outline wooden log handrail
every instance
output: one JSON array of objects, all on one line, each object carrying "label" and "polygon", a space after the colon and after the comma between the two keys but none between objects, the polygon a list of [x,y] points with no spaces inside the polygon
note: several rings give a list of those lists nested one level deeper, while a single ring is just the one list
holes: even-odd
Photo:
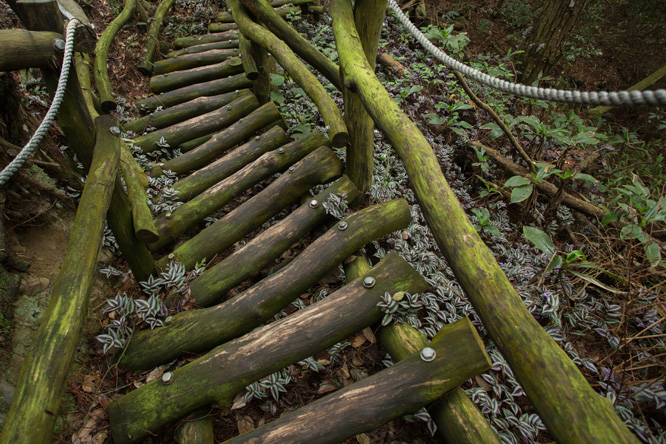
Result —
[{"label": "wooden log handrail", "polygon": [[326,298],[279,321],[265,326],[216,348],[209,353],[173,372],[173,382],[167,386],[157,380],[145,385],[110,404],[109,409],[112,436],[116,444],[124,444],[138,441],[191,411],[214,402],[222,408],[230,406],[236,394],[249,384],[290,364],[306,358],[379,321],[383,315],[377,304],[384,293],[401,291],[416,292],[426,291],[428,285],[417,272],[395,253],[390,253],[370,271],[377,283],[371,290],[362,285],[362,276]]},{"label": "wooden log handrail", "polygon": [[351,3],[347,0],[332,0],[331,7],[334,34],[339,52],[344,83],[358,94],[375,123],[387,137],[403,162],[411,184],[429,226],[439,247],[474,308],[503,354],[552,436],[559,442],[576,443],[603,442],[637,442],[636,438],[626,427],[615,413],[612,406],[591,388],[580,371],[563,350],[534,319],[489,250],[473,227],[442,173],[441,168],[432,148],[418,129],[391,98],[374,74],[366,59],[355,28]]},{"label": "wooden log handrail", "polygon": [[175,2],[175,0],[161,0],[150,22],[147,34],[147,39],[145,51],[142,57],[142,62],[137,66],[140,72],[145,75],[151,75],[153,68],[153,60],[157,51],[159,48],[159,34],[165,17],[168,11]]},{"label": "wooden log handrail", "polygon": [[65,39],[62,34],[44,31],[30,31],[22,29],[14,29],[10,30],[0,30],[0,71],[3,72],[34,68],[46,67],[55,69],[60,67],[63,53],[54,46],[54,40],[60,40],[64,42]]},{"label": "wooden log handrail", "polygon": [[67,381],[87,315],[88,298],[97,272],[97,262],[103,239],[106,214],[110,204],[120,155],[120,139],[110,134],[109,129],[118,124],[114,116],[102,116],[95,119],[98,128],[95,148],[88,176],[79,205],[64,261],[53,287],[48,307],[24,361],[13,398],[0,439],[0,443],[7,444],[25,443],[29,444],[50,443],[52,434]]}]

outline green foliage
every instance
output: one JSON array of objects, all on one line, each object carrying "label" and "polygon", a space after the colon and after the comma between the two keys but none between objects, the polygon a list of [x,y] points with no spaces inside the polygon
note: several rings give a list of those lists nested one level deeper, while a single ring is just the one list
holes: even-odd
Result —
[{"label": "green foliage", "polygon": [[490,215],[489,211],[485,208],[477,209],[473,208],[472,211],[476,217],[478,224],[473,225],[477,231],[485,231],[489,233],[494,236],[500,237],[500,231],[495,225],[491,223],[490,219]]},{"label": "green foliage", "polygon": [[454,25],[451,25],[444,29],[438,27],[434,25],[429,25],[421,29],[426,38],[443,46],[445,50],[453,55],[460,57],[463,51],[470,41],[465,32],[455,34],[453,33]]}]

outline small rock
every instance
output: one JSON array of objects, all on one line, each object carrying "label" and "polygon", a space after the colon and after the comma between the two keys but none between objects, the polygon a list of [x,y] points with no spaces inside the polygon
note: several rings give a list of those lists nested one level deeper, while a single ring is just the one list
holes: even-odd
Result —
[{"label": "small rock", "polygon": [[41,277],[30,277],[22,281],[20,288],[19,293],[28,296],[32,296],[37,294],[45,290],[49,287],[50,282],[47,278]]}]

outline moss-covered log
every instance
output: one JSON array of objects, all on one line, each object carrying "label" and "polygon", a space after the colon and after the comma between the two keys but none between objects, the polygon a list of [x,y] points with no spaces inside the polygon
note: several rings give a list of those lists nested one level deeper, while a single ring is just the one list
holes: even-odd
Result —
[{"label": "moss-covered log", "polygon": [[225,40],[217,42],[207,43],[186,47],[182,49],[176,50],[168,53],[166,57],[170,58],[181,57],[179,56],[201,53],[213,50],[229,50],[238,49],[239,45],[239,41],[236,39],[232,40]]},{"label": "moss-covered log", "polygon": [[[301,8],[298,6],[286,6],[284,7],[273,8],[274,12],[283,18],[291,14],[301,13]],[[229,23],[234,22],[233,18],[231,13],[227,11],[223,11],[218,14],[215,20],[220,23]]]},{"label": "moss-covered log", "polygon": [[29,444],[50,443],[54,425],[57,418],[67,379],[77,348],[87,313],[88,298],[97,272],[97,261],[103,238],[106,214],[109,206],[118,166],[120,139],[111,135],[108,128],[117,125],[116,119],[110,115],[96,118],[99,129],[92,162],[77,213],[64,262],[53,287],[49,305],[23,364],[10,409],[7,416],[0,440],[4,444],[24,443]]},{"label": "moss-covered log", "polygon": [[157,51],[159,48],[159,35],[165,16],[175,1],[176,0],[161,0],[150,22],[147,34],[147,38],[146,49],[143,55],[142,60],[138,67],[139,71],[145,75],[149,75],[152,73],[153,65],[153,60]]},{"label": "moss-covered log", "polygon": [[167,59],[155,62],[153,72],[154,75],[159,75],[210,65],[217,64],[239,55],[239,50],[235,48],[230,49],[214,49],[198,53],[184,54],[180,56]]},{"label": "moss-covered log", "polygon": [[226,127],[251,112],[258,107],[258,101],[248,89],[235,93],[236,98],[227,105],[210,112],[189,119],[154,132],[135,138],[132,142],[146,152],[150,152],[159,148],[158,144],[162,138],[172,147],[184,142]]},{"label": "moss-covered log", "polygon": [[103,32],[98,41],[95,50],[94,73],[96,87],[100,97],[102,109],[107,112],[116,110],[116,103],[109,77],[107,63],[109,49],[117,33],[127,22],[133,14],[136,4],[136,0],[126,0],[124,7],[120,14],[111,22]]},{"label": "moss-covered log", "polygon": [[200,137],[180,144],[178,146],[182,153],[188,152],[192,150],[206,142],[212,138],[215,133],[211,133]]},{"label": "moss-covered log", "polygon": [[215,440],[213,424],[213,418],[208,409],[203,409],[202,411],[196,412],[185,420],[177,429],[175,433],[174,438],[177,444],[214,444]]},{"label": "moss-covered log", "polygon": [[[467,397],[462,389],[456,388],[442,397],[428,410],[436,424],[439,434],[448,442],[452,444],[501,444],[501,440],[495,431],[489,425],[484,416],[471,400]],[[430,346],[430,342],[424,335],[408,324],[400,323],[381,328],[377,334],[379,340],[382,345],[390,354],[395,362],[400,361],[420,352],[425,347]]]},{"label": "moss-covered log", "polygon": [[93,90],[91,83],[90,67],[91,65],[89,55],[81,53],[76,53],[74,62],[75,64],[76,70],[88,112],[91,117],[95,118],[103,113],[100,101]]},{"label": "moss-covered log", "polygon": [[173,382],[166,386],[157,381],[147,384],[112,403],[109,408],[111,431],[115,444],[123,444],[139,441],[193,410],[214,402],[223,408],[229,407],[237,393],[253,382],[298,361],[327,348],[356,332],[380,320],[383,314],[376,304],[383,293],[400,291],[419,292],[427,289],[427,285],[419,274],[395,253],[389,253],[371,272],[377,283],[371,290],[363,287],[361,278],[349,284],[321,301],[295,313],[284,319],[263,327],[219,347],[208,354],[173,372]]},{"label": "moss-covered log", "polygon": [[63,53],[55,49],[53,42],[58,39],[65,40],[61,34],[52,32],[42,32],[30,31],[19,29],[13,29],[11,30],[0,30],[0,71],[4,72],[24,69],[41,67],[56,68],[60,66]]},{"label": "moss-covered log", "polygon": [[238,30],[234,30],[222,33],[208,34],[198,36],[185,37],[177,38],[174,42],[174,46],[177,48],[186,48],[192,46],[196,46],[211,43],[234,40],[238,40],[239,36]]},{"label": "moss-covered log", "polygon": [[160,242],[153,245],[158,248],[167,244],[186,231],[255,185],[272,176],[283,171],[328,141],[322,133],[311,133],[312,137],[304,137],[286,145],[279,151],[267,152],[232,175],[209,188],[171,212],[161,217],[156,221]]},{"label": "moss-covered log", "polygon": [[334,85],[340,90],[342,90],[342,85],[339,74],[339,67],[316,48],[309,42],[297,31],[283,19],[283,17],[264,0],[241,0],[242,5],[246,8],[274,34],[280,39],[289,43],[289,47],[297,54],[321,73]]},{"label": "moss-covered log", "polygon": [[295,166],[294,170],[284,174],[255,196],[180,246],[171,254],[161,259],[159,264],[160,268],[165,268],[171,260],[181,262],[187,269],[191,269],[198,262],[204,258],[212,259],[215,254],[227,248],[253,230],[259,227],[267,220],[294,202],[313,186],[330,181],[341,175],[342,164],[329,148],[321,147],[302,160]]},{"label": "moss-covered log", "polygon": [[[246,139],[270,123],[281,117],[277,106],[271,102],[256,109],[255,102],[258,106],[256,99],[252,94],[254,111],[249,114],[245,113],[245,117],[241,119],[237,118],[235,122],[222,131],[213,135],[210,140],[187,152],[158,166],[150,172],[155,176],[168,169],[179,174],[185,173],[203,167],[230,148]],[[233,109],[226,111],[230,113],[235,112],[235,103],[228,105]]]},{"label": "moss-covered log", "polygon": [[148,180],[145,174],[132,155],[128,146],[123,143],[121,146],[121,155],[120,166],[122,175],[127,189],[127,193],[130,203],[134,230],[137,238],[146,243],[156,242],[159,238],[158,232],[154,223],[150,209],[147,204],[147,194]]},{"label": "moss-covered log", "polygon": [[188,86],[154,96],[139,100],[135,102],[135,106],[142,112],[149,112],[154,110],[160,106],[166,108],[190,101],[196,98],[204,96],[212,96],[248,88],[252,86],[252,82],[246,78],[244,74],[237,74],[237,75]]},{"label": "moss-covered log", "polygon": [[594,392],[576,366],[531,315],[508,279],[468,219],[443,175],[438,161],[431,147],[415,125],[398,107],[374,75],[365,57],[354,26],[354,20],[350,0],[332,0],[333,29],[340,55],[344,83],[357,92],[376,124],[385,134],[402,160],[414,191],[438,245],[470,301],[508,362],[517,378],[553,437],[560,442],[574,443],[611,442],[638,442],[606,401]]},{"label": "moss-covered log", "polygon": [[210,23],[208,27],[208,32],[211,33],[222,33],[234,30],[238,30],[238,26],[234,23]]},{"label": "moss-covered log", "polygon": [[240,34],[239,46],[239,50],[241,55],[243,66],[244,71],[247,78],[253,81],[259,77],[259,69],[255,60],[252,53],[251,45],[251,41],[246,38],[243,34]]},{"label": "moss-covered log", "polygon": [[359,382],[355,383],[256,429],[224,442],[228,444],[246,443],[250,444],[285,442],[296,444],[336,444],[364,432],[369,432],[394,419],[414,412],[470,378],[489,369],[491,364],[478,333],[469,319],[465,318],[444,326],[436,336],[430,346],[435,350],[436,356],[432,362],[426,362],[417,354]]},{"label": "moss-covered log", "polygon": [[239,170],[262,155],[287,143],[289,138],[281,127],[274,127],[268,131],[252,139],[211,164],[196,171],[187,177],[175,183],[172,187],[177,192],[179,201],[187,201]]},{"label": "moss-covered log", "polygon": [[173,90],[195,84],[209,81],[234,75],[243,72],[243,65],[241,59],[236,57],[226,59],[220,63],[183,70],[170,73],[153,76],[150,81],[150,87],[152,92],[156,94]]},{"label": "moss-covered log", "polygon": [[140,134],[148,128],[162,129],[189,119],[218,109],[232,102],[238,95],[232,92],[212,96],[206,96],[197,98],[192,100],[154,113],[126,123],[122,126],[124,130]]},{"label": "moss-covered log", "polygon": [[[377,238],[407,226],[410,220],[409,206],[404,199],[397,199],[367,208],[343,219],[348,224],[346,230],[340,230],[337,224],[307,247],[299,256],[278,271],[232,299],[214,307],[175,315],[173,321],[166,328],[136,333],[125,352],[121,365],[134,370],[143,370],[160,363],[167,362],[186,353],[207,351],[217,345],[246,333],[267,320],[290,303],[358,249]],[[204,332],[195,325],[207,325]]]},{"label": "moss-covered log", "polygon": [[[343,91],[345,114],[345,121],[350,133],[350,143],[346,154],[347,166],[346,173],[359,189],[364,193],[370,190],[373,178],[374,150],[374,123],[364,107],[359,97],[348,88],[344,86]],[[356,25],[366,58],[373,71],[376,63],[376,55],[378,51],[379,38],[383,24],[386,5],[386,0],[359,0],[355,5],[354,15]]]},{"label": "moss-covered log", "polygon": [[271,64],[268,63],[269,59],[268,51],[260,45],[251,41],[251,54],[257,66],[258,76],[253,82],[252,90],[261,104],[266,103],[271,100],[270,95],[272,86],[271,79]]},{"label": "moss-covered log", "polygon": [[304,5],[306,6],[315,3],[313,0],[272,0],[274,1],[270,2],[271,6],[275,8],[278,8],[289,4],[296,5]]},{"label": "moss-covered log", "polygon": [[[307,233],[322,223],[327,215],[323,205],[332,193],[346,195],[349,201],[354,199],[358,193],[352,182],[347,177],[343,176],[326,189],[304,204],[278,223],[258,235],[240,249],[211,268],[207,269],[204,274],[190,283],[190,295],[198,306],[207,307],[220,302],[226,296],[227,292],[242,282],[259,274],[264,267],[268,265]],[[310,203],[312,200],[317,201],[317,205],[314,209]]]},{"label": "moss-covered log", "polygon": [[239,0],[229,0],[228,4],[231,8],[236,22],[244,35],[268,50],[278,62],[291,76],[313,101],[319,110],[323,120],[330,129],[329,138],[334,147],[344,146],[348,140],[347,130],[339,109],[322,85],[303,63],[298,58],[286,43],[278,38],[272,33],[251,20]]}]

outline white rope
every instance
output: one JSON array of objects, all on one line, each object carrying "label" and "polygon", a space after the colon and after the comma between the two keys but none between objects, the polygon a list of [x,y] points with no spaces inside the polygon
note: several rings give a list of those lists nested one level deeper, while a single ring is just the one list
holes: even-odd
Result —
[{"label": "white rope", "polygon": [[0,171],[0,186],[4,185],[18,170],[32,154],[46,133],[49,127],[53,121],[58,111],[63,99],[69,74],[73,52],[74,32],[79,20],[71,20],[67,26],[66,37],[66,41],[61,72],[56,91],[50,107],[46,115],[33,136],[17,156],[1,173]]},{"label": "white rope", "polygon": [[599,106],[666,106],[666,89],[638,91],[615,91],[611,92],[603,91],[584,92],[535,87],[513,83],[490,76],[464,64],[452,58],[429,41],[404,14],[395,0],[387,0],[390,6],[397,16],[398,20],[407,28],[422,46],[426,49],[436,58],[447,66],[460,72],[475,81],[498,90],[525,97],[558,102]]}]

